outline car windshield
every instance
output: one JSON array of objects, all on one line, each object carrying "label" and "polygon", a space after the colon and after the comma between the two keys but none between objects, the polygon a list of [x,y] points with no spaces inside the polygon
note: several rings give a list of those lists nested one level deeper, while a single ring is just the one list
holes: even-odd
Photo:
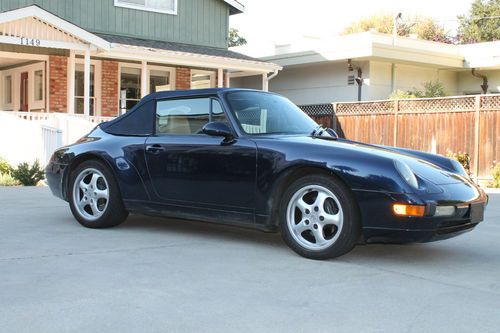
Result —
[{"label": "car windshield", "polygon": [[242,129],[248,134],[310,134],[318,125],[295,105],[287,99],[281,96],[264,92],[250,91],[238,91],[227,94],[227,100]]}]

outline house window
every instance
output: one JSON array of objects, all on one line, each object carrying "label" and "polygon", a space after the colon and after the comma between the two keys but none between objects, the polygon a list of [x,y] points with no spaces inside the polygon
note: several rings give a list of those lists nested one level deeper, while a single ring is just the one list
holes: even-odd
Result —
[{"label": "house window", "polygon": [[4,77],[4,103],[7,104],[11,104],[12,102],[12,76],[10,75]]},{"label": "house window", "polygon": [[149,74],[150,76],[149,82],[150,84],[149,89],[149,93],[171,90],[171,80],[170,73],[169,71],[155,70],[150,70]]},{"label": "house window", "polygon": [[44,97],[44,77],[43,70],[36,70],[34,73],[34,100],[37,101],[43,101]]},{"label": "house window", "polygon": [[214,71],[192,70],[191,79],[191,89],[199,89],[214,88],[215,86],[215,73]]},{"label": "house window", "polygon": [[171,14],[177,15],[177,0],[115,0],[114,2],[115,6],[135,9],[155,12]]},{"label": "house window", "polygon": [[[76,64],[75,71],[75,113],[80,114],[84,113],[84,64]],[[95,104],[94,73],[94,65],[90,65],[90,93],[89,91],[90,98],[90,102],[89,113],[91,116],[95,115]]]},{"label": "house window", "polygon": [[121,67],[120,74],[120,113],[122,114],[129,110],[139,102],[141,98],[141,69],[137,68],[125,67]]}]

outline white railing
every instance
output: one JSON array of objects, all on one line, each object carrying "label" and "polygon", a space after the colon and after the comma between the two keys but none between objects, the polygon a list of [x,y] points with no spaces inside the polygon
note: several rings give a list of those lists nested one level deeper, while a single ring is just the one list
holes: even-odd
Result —
[{"label": "white railing", "polygon": [[57,148],[63,146],[63,133],[60,129],[54,128],[49,126],[41,125],[42,147],[40,154],[39,160],[42,165],[46,165],[49,161],[51,156]]},{"label": "white railing", "polygon": [[87,116],[80,114],[56,113],[35,112],[13,111],[4,111],[21,118],[27,120],[39,121],[43,121],[50,120],[51,118],[64,116],[65,117],[73,117],[90,121],[90,122],[98,124],[104,122],[114,119],[116,117],[92,116]]},{"label": "white railing", "polygon": [[52,153],[58,148],[65,145],[71,144],[89,132],[98,124],[115,118],[113,117],[88,116],[60,113],[0,111],[0,156],[7,159],[13,166],[25,161],[31,163],[38,159],[42,165],[45,165],[49,160]]}]

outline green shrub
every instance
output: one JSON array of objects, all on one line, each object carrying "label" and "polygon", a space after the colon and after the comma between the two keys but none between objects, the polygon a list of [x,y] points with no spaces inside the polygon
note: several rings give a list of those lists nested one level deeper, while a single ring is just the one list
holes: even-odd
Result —
[{"label": "green shrub", "polygon": [[469,154],[465,152],[460,152],[456,153],[450,150],[447,150],[446,157],[454,159],[458,161],[464,168],[468,175],[471,175],[470,164],[471,159]]},{"label": "green shrub", "polygon": [[4,159],[0,157],[0,173],[3,174],[10,174],[10,173],[12,169],[8,162]]},{"label": "green shrub", "polygon": [[418,98],[422,98],[443,97],[447,95],[445,91],[444,86],[441,82],[437,81],[433,82],[434,81],[429,81],[422,83],[424,90],[420,90],[416,88],[410,90],[404,91],[399,89],[394,91],[390,94],[389,99],[401,99]]},{"label": "green shrub", "polygon": [[4,173],[0,172],[0,186],[15,186],[20,185],[19,181],[14,178],[8,173]]},{"label": "green shrub", "polygon": [[493,181],[492,181],[487,185],[491,186],[489,187],[500,188],[500,162],[499,162],[495,164],[494,163],[491,174],[493,178]]},{"label": "green shrub", "polygon": [[417,98],[417,96],[410,91],[406,91],[400,90],[399,89],[394,91],[390,94],[389,99],[402,99]]},{"label": "green shrub", "polygon": [[19,181],[22,185],[27,186],[35,186],[39,181],[44,179],[44,172],[39,163],[37,159],[32,166],[25,162],[19,164],[18,167],[12,170],[12,176]]}]

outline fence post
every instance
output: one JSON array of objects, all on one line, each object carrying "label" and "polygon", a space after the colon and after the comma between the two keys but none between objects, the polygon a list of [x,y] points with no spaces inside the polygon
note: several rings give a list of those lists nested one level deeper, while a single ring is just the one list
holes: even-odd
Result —
[{"label": "fence post", "polygon": [[393,142],[393,146],[397,146],[398,128],[398,121],[399,103],[399,99],[395,99],[394,102],[394,125]]},{"label": "fence post", "polygon": [[332,116],[332,128],[335,130],[333,131],[337,131],[337,120],[336,116],[337,108],[337,103],[335,102],[333,103],[332,104],[333,109]]},{"label": "fence post", "polygon": [[476,95],[475,98],[475,122],[474,145],[474,166],[473,173],[477,181],[479,174],[479,159],[480,153],[479,155],[480,143],[480,117],[481,99],[481,95]]}]

